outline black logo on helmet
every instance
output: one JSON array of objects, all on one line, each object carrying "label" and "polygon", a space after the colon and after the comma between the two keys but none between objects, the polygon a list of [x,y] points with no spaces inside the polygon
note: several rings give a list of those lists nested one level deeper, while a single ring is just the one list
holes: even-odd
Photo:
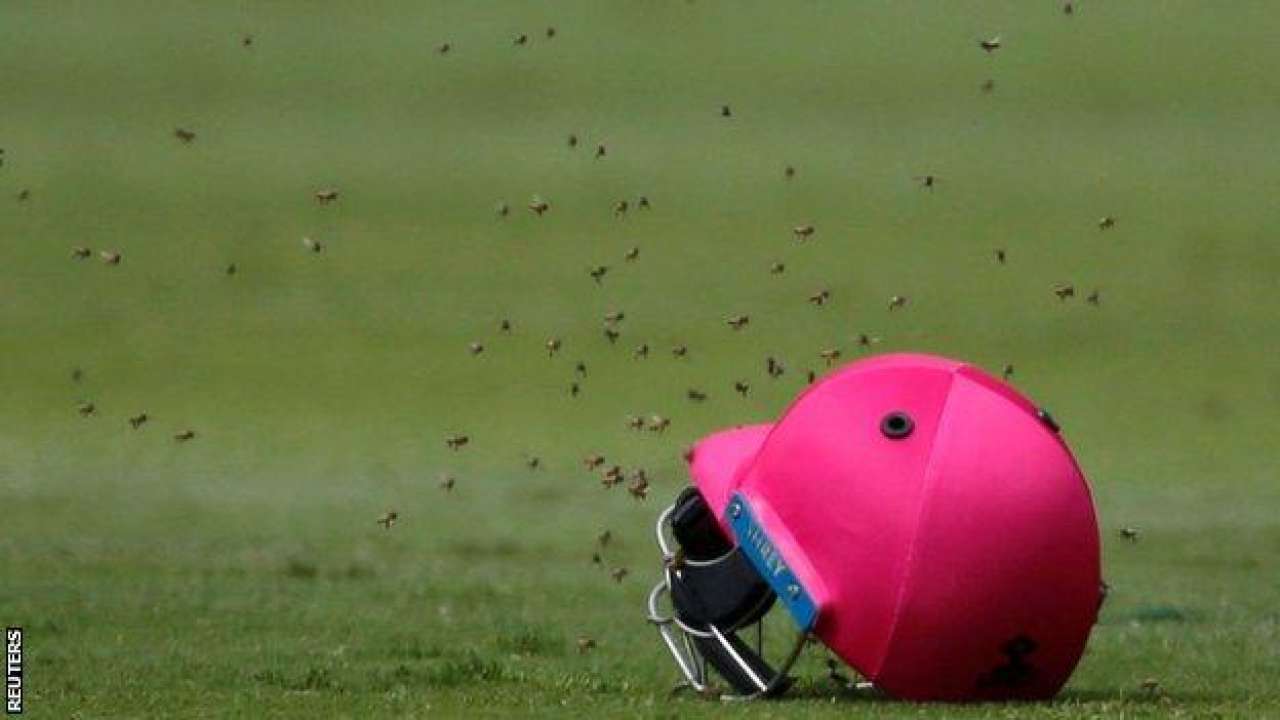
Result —
[{"label": "black logo on helmet", "polygon": [[990,688],[994,687],[1013,688],[1021,687],[1033,681],[1037,674],[1037,670],[1027,659],[1037,648],[1036,641],[1025,635],[1019,635],[1004,643],[1001,650],[1007,657],[1007,661],[979,677],[977,683],[979,688]]}]

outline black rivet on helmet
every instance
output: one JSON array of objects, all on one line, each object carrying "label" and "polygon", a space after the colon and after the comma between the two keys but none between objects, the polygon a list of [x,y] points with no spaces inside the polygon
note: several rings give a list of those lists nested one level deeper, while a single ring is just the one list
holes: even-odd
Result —
[{"label": "black rivet on helmet", "polygon": [[1037,410],[1037,418],[1056,433],[1060,432],[1060,427],[1047,409],[1041,408]]},{"label": "black rivet on helmet", "polygon": [[905,438],[910,435],[914,428],[914,423],[910,416],[903,412],[899,411],[894,411],[885,415],[880,424],[881,432],[888,438],[896,440]]}]

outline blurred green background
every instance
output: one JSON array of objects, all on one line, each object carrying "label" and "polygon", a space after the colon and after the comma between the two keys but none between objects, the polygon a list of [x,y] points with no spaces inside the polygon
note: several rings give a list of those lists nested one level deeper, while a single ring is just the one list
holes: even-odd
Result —
[{"label": "blurred green background", "polygon": [[[34,716],[694,715],[1280,716],[1280,505],[1273,430],[1280,415],[1280,312],[1276,308],[1280,87],[1274,3],[1121,3],[989,2],[694,3],[9,2],[0,14],[0,621],[28,629],[28,711]],[[883,338],[873,350],[920,350],[964,358],[996,372],[1011,362],[1016,386],[1053,410],[1093,484],[1103,526],[1111,600],[1075,678],[1059,701],[1031,706],[923,707],[849,697],[823,678],[821,652],[810,653],[796,699],[733,709],[667,694],[675,673],[642,616],[641,602],[657,570],[650,523],[684,481],[681,448],[716,427],[776,417],[829,347],[856,358],[860,332]],[[587,453],[648,472],[654,487],[642,503],[582,467]],[[671,417],[666,433],[629,431],[628,415]],[[604,313],[625,311],[616,346],[602,336]],[[597,533],[614,533],[600,568],[590,562]],[[524,208],[535,194],[552,205],[541,218]],[[769,355],[788,368],[776,381],[763,372]],[[749,313],[750,327],[733,333],[723,319]],[[976,40],[997,34],[1005,47],[985,54]],[[452,432],[471,436],[464,451],[444,448]],[[389,532],[374,521],[389,508],[401,518]],[[816,225],[809,242],[794,242],[792,226]],[[1054,284],[1074,283],[1076,298],[1058,301]],[[822,308],[805,300],[822,287],[833,294]],[[1118,539],[1124,525],[1142,530],[1136,545]],[[98,261],[102,249],[124,254],[118,267]],[[152,420],[135,432],[125,419],[142,411]],[[587,273],[601,263],[611,268],[598,286]],[[321,188],[338,188],[338,201],[317,203]]]}]

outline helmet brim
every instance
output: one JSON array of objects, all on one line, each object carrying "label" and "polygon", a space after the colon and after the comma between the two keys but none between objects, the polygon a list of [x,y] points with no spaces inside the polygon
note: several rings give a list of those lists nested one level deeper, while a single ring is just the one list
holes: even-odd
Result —
[{"label": "helmet brim", "polygon": [[738,483],[741,474],[750,465],[772,428],[772,423],[737,427],[717,432],[704,438],[695,444],[692,450],[689,465],[690,476],[728,536],[733,537],[725,518],[725,510]]}]

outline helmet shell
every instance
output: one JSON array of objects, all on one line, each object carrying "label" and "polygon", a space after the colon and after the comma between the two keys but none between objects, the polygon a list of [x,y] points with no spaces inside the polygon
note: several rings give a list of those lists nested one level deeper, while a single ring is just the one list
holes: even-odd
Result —
[{"label": "helmet shell", "polygon": [[927,355],[895,353],[849,364],[807,389],[774,425],[741,427],[711,436],[694,447],[690,473],[728,533],[733,533],[724,508],[735,493],[751,506],[763,529],[819,607],[816,634],[834,652],[891,696],[920,700],[970,700],[1050,697],[1066,682],[1083,652],[1100,600],[1100,549],[1095,513],[1086,479],[1054,425],[1013,388],[968,364]]}]

